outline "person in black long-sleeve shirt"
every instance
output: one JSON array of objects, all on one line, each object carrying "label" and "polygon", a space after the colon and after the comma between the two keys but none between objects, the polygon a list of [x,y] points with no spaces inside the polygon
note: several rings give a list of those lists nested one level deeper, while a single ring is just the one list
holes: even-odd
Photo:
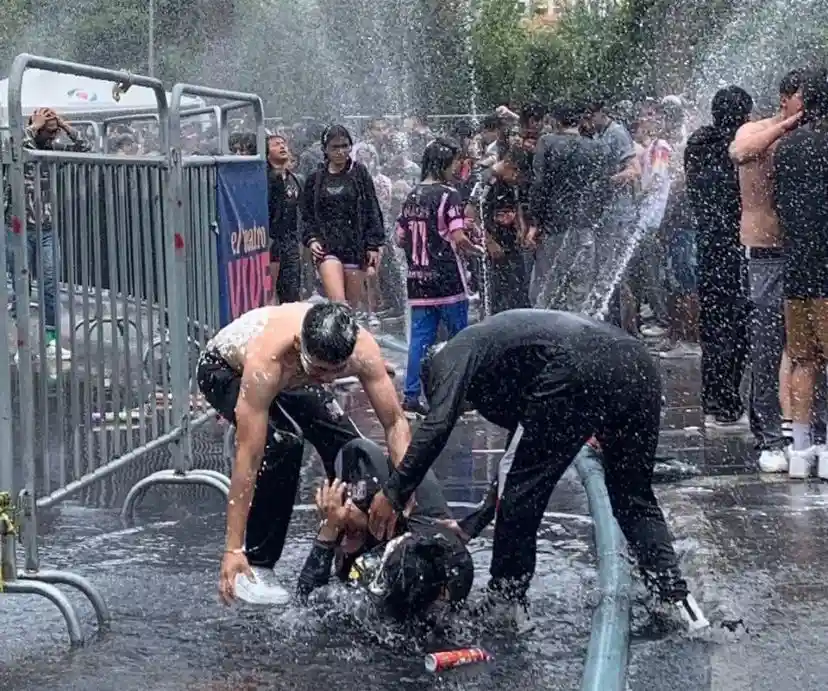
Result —
[{"label": "person in black long-sleeve shirt", "polygon": [[347,128],[334,124],[323,132],[321,141],[325,160],[307,179],[302,197],[303,243],[310,249],[327,297],[332,301],[347,302],[354,309],[359,308],[366,268],[379,266],[380,252],[385,243],[384,221],[371,175],[364,165],[351,159],[350,154],[353,142]]},{"label": "person in black long-sleeve shirt", "polygon": [[554,487],[581,447],[594,435],[602,448],[608,490],[615,516],[646,575],[666,602],[689,603],[687,585],[681,574],[669,531],[651,486],[660,421],[661,391],[658,371],[644,344],[613,326],[571,313],[541,310],[512,310],[493,316],[460,332],[424,361],[423,380],[431,411],[414,433],[404,460],[393,470],[383,491],[374,498],[370,511],[370,530],[376,536],[392,535],[397,516],[447,442],[465,404],[473,406],[486,419],[509,430],[516,445],[513,463],[506,475],[497,509],[488,600],[522,604],[535,569],[536,535]]},{"label": "person in black long-sleeve shirt", "polygon": [[269,227],[271,243],[270,256],[270,264],[274,294],[280,303],[300,301],[301,266],[300,249],[300,240],[298,226],[301,184],[298,178],[288,168],[290,154],[284,136],[276,134],[268,137],[268,181]]},{"label": "person in black long-sleeve shirt", "polygon": [[748,352],[748,338],[747,331],[749,308],[744,289],[744,252],[739,239],[741,208],[741,200],[737,170],[729,155],[729,147],[741,125],[748,121],[753,105],[751,96],[740,87],[730,86],[717,92],[712,103],[713,124],[699,128],[689,138],[685,149],[684,158],[687,198],[697,223],[697,249],[700,341],[702,349],[702,402],[707,424],[732,425],[740,420],[744,410],[739,390]]},{"label": "person in black long-sleeve shirt", "polygon": [[[342,581],[359,584],[374,596],[383,609],[401,620],[424,614],[437,599],[458,603],[467,597],[473,581],[473,563],[464,543],[479,533],[491,519],[485,507],[458,523],[451,520],[451,514],[436,477],[429,469],[416,493],[416,502],[391,541],[376,542],[367,531],[367,512],[373,497],[389,476],[391,465],[382,448],[369,440],[357,439],[345,445],[336,458],[336,480],[326,482],[317,490],[316,503],[323,516],[319,532],[298,579],[297,596],[305,602],[312,592],[328,584],[336,560],[335,574]],[[481,512],[489,517],[485,522],[480,519]]]}]

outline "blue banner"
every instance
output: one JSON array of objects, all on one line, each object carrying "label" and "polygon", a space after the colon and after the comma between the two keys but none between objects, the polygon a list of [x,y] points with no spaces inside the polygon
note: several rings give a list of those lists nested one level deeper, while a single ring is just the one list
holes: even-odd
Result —
[{"label": "blue banner", "polygon": [[272,293],[272,282],[269,268],[270,254],[267,165],[264,161],[218,163],[217,169],[218,254],[220,313],[221,324],[225,325],[247,311],[269,303]]}]

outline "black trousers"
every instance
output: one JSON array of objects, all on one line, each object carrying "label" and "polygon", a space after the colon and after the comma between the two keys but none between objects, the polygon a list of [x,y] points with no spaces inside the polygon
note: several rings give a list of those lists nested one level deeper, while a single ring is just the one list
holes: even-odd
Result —
[{"label": "black trousers", "polygon": [[750,321],[750,305],[745,291],[746,267],[742,249],[738,247],[720,247],[708,245],[699,239],[698,250],[699,334],[702,351],[701,367],[702,373],[702,404],[705,414],[738,417],[744,409],[740,393],[740,387],[746,364],[749,350],[748,330]]},{"label": "black trousers", "polygon": [[526,270],[525,256],[520,249],[511,249],[506,251],[504,257],[498,260],[489,260],[490,283],[492,314],[512,309],[519,309],[531,307],[529,299],[529,277]]},{"label": "black trousers", "polygon": [[688,593],[686,583],[681,576],[670,533],[651,485],[660,421],[661,391],[659,374],[645,347],[639,344],[622,344],[602,364],[612,375],[592,383],[582,381],[553,397],[540,400],[525,412],[518,434],[511,467],[506,474],[497,508],[490,587],[518,596],[525,594],[536,566],[536,536],[553,490],[564,472],[586,441],[594,434],[601,443],[606,482],[614,514],[642,570],[666,599],[679,599]]},{"label": "black trousers", "polygon": [[274,288],[280,304],[300,301],[301,273],[301,257],[299,245],[295,244],[281,249],[278,257],[280,262],[279,273],[276,286]]},{"label": "black trousers", "polygon": [[[335,459],[341,448],[350,441],[361,437],[353,422],[343,411],[331,393],[320,387],[304,387],[296,390],[281,392],[270,407],[270,424],[263,460],[257,479],[246,529],[245,545],[250,565],[272,568],[281,556],[298,488],[305,439],[312,444],[321,457],[327,478],[335,478]],[[242,378],[218,354],[207,352],[200,359],[197,371],[198,385],[207,400],[225,419],[235,424],[235,410]]]}]

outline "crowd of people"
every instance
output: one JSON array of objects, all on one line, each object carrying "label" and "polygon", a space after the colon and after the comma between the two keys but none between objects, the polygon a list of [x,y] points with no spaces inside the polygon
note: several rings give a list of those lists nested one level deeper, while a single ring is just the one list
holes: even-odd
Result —
[{"label": "crowd of people", "polygon": [[[339,566],[404,615],[442,599],[464,600],[471,585],[466,542],[498,514],[488,598],[522,604],[534,569],[534,537],[552,489],[578,449],[588,441],[603,454],[613,510],[643,569],[665,601],[678,604],[689,622],[704,621],[680,573],[666,523],[650,486],[662,404],[657,370],[648,349],[668,358],[700,354],[705,426],[729,430],[752,428],[761,471],[828,478],[825,427],[816,411],[828,325],[828,250],[825,215],[828,206],[828,72],[790,72],[780,83],[778,112],[758,120],[750,94],[735,85],[719,90],[711,102],[712,123],[693,129],[686,104],[676,96],[615,104],[563,102],[498,108],[479,123],[459,118],[441,132],[415,117],[396,127],[385,117],[370,118],[363,131],[308,121],[266,137],[272,271],[278,305],[252,310],[217,334],[200,358],[197,381],[206,399],[238,429],[220,590],[231,600],[254,564],[271,570],[281,555],[302,459],[302,438],[318,448],[327,478],[316,500],[325,519],[299,584],[304,596],[326,582],[335,553],[348,543],[361,558]],[[510,432],[511,463],[471,522],[454,522],[435,488],[428,491],[428,530],[418,534],[410,502],[444,447],[456,419],[469,407]],[[361,436],[321,384],[349,374],[359,378],[386,433],[388,466],[369,449],[356,452],[358,470],[343,471],[343,454]],[[400,402],[370,328],[405,310],[411,311],[408,368]],[[51,149],[61,132],[75,151],[89,150],[78,133],[52,111],[37,111],[27,129],[26,146]],[[240,130],[229,141],[235,153],[255,154],[256,136]],[[404,412],[425,418],[412,436]],[[315,291],[329,299],[312,307],[302,301]],[[748,361],[751,392],[741,394]],[[52,232],[43,203],[42,233]],[[479,306],[478,324],[469,315],[475,298]],[[449,343],[437,344],[441,324]]]},{"label": "crowd of people", "polygon": [[[781,79],[778,113],[757,117],[751,96],[736,86],[720,90],[711,103],[712,124],[692,128],[698,117],[678,96],[619,103],[608,109],[601,103],[530,103],[514,111],[503,105],[478,124],[459,118],[440,132],[414,117],[396,127],[387,118],[370,118],[358,137],[341,125],[324,130],[308,122],[268,139],[272,181],[289,169],[302,212],[295,218],[304,231],[272,224],[274,243],[303,239],[320,271],[322,293],[365,311],[370,324],[404,306],[382,302],[406,294],[412,325],[404,408],[425,415],[416,371],[426,349],[436,341],[440,321],[449,337],[469,324],[469,305],[479,298],[480,315],[533,306],[581,312],[605,318],[646,341],[663,359],[701,355],[704,425],[712,430],[754,433],[760,470],[806,477],[818,460],[817,472],[828,477],[828,460],[821,421],[811,434],[815,382],[819,383],[822,315],[817,301],[823,269],[821,245],[813,240],[821,206],[803,191],[816,183],[806,178],[791,187],[790,178],[806,169],[793,163],[809,159],[813,176],[822,164],[815,139],[821,116],[820,73],[793,71]],[[343,170],[363,170],[352,207],[364,214],[343,222],[343,212],[330,203]],[[393,266],[381,271],[395,244],[403,247],[408,271],[407,289],[376,289],[379,283],[399,280]],[[307,296],[314,283],[300,284],[299,248],[287,262],[295,295]],[[271,209],[284,208],[277,181],[271,186]],[[749,363],[749,393],[744,395],[744,376]],[[348,237],[356,244],[348,249],[337,245]],[[783,156],[772,156],[781,139]]]}]

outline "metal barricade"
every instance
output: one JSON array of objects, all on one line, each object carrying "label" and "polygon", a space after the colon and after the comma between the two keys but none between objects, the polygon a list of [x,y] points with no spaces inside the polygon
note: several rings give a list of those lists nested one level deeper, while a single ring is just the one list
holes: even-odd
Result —
[{"label": "metal barricade", "polygon": [[[168,115],[165,91],[160,81],[123,72],[21,54],[14,62],[9,81],[10,162],[8,171],[11,200],[11,247],[5,233],[0,233],[0,253],[11,253],[18,352],[10,360],[5,320],[0,330],[0,484],[7,492],[0,500],[0,521],[3,546],[3,579],[7,593],[40,593],[57,603],[68,622],[72,644],[84,641],[73,608],[50,584],[62,583],[76,587],[91,599],[101,627],[110,619],[105,603],[91,584],[77,574],[40,570],[37,543],[37,509],[52,506],[166,444],[175,446],[187,429],[174,414],[183,392],[174,389],[172,403],[164,396],[161,408],[150,397],[150,385],[140,367],[142,343],[157,331],[170,330],[170,350],[186,348],[186,329],[174,328],[183,322],[184,306],[172,257],[176,250],[171,211],[163,196],[170,176],[169,155],[139,158],[25,149],[21,96],[24,71],[32,68],[148,87],[156,93],[161,139],[166,152]],[[14,534],[24,542],[25,570],[16,570]],[[60,244],[66,246],[66,289],[58,283]],[[37,286],[36,318],[29,313],[32,283]],[[125,409],[129,412],[113,432],[106,423],[111,416],[117,423]],[[8,300],[5,282],[0,282],[0,300]],[[22,469],[22,482],[15,477],[15,468]]]},{"label": "metal barricade", "polygon": [[[228,494],[230,478],[216,471],[192,469],[191,432],[216,416],[214,411],[201,411],[197,399],[192,405],[190,395],[195,393],[195,372],[198,356],[209,338],[219,329],[219,284],[216,250],[217,225],[216,188],[216,164],[265,160],[265,133],[262,101],[256,95],[178,83],[172,90],[169,118],[171,161],[167,205],[169,226],[176,229],[172,276],[187,278],[175,286],[176,294],[168,298],[180,317],[170,329],[170,371],[174,419],[180,423],[184,432],[173,445],[172,468],[154,473],[140,481],[133,487],[124,503],[122,516],[131,521],[135,505],[147,490],[154,485],[197,483],[209,484]],[[220,129],[226,133],[227,112],[243,107],[252,107],[255,113],[257,128],[257,156],[181,156],[181,121],[188,112],[180,110],[183,95],[232,101],[221,108]],[[184,347],[176,347],[171,341],[174,332]]]},{"label": "metal barricade", "polygon": [[[227,496],[230,479],[217,471],[191,469],[190,431],[210,419],[211,413],[191,409],[190,382],[199,348],[217,327],[218,277],[214,235],[216,162],[240,157],[181,157],[181,119],[192,113],[181,109],[181,96],[190,93],[235,100],[227,109],[238,108],[240,100],[257,112],[261,152],[264,144],[261,103],[257,96],[179,85],[173,91],[172,142],[166,92],[159,80],[101,68],[21,54],[12,67],[9,90],[8,186],[11,197],[11,233],[0,232],[0,253],[11,253],[18,351],[11,357],[6,320],[0,320],[0,584],[9,593],[39,593],[53,600],[65,615],[73,645],[84,641],[75,610],[53,583],[64,583],[82,590],[93,603],[101,627],[110,619],[104,601],[86,580],[73,573],[39,570],[36,509],[48,508],[158,452],[171,452],[171,471],[139,480],[124,500],[123,515],[130,517],[136,501],[152,484],[206,485]],[[153,89],[156,96],[160,155],[132,156],[26,149],[21,97],[23,74],[29,67]],[[24,543],[25,570],[16,569],[16,540]],[[221,128],[227,111],[211,107]],[[0,281],[0,300],[9,300],[6,283]]]}]

